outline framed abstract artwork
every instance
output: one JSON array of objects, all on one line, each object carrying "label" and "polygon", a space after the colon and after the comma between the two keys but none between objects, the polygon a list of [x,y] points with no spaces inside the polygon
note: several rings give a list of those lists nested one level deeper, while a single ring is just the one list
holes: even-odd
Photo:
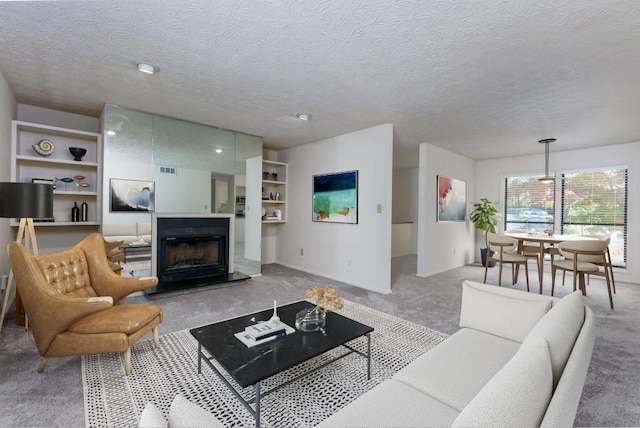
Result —
[{"label": "framed abstract artwork", "polygon": [[438,203],[437,222],[452,221],[465,221],[466,215],[466,181],[441,176],[437,176],[437,187]]},{"label": "framed abstract artwork", "polygon": [[153,181],[145,181],[121,179],[110,179],[110,212],[154,212],[155,188]]},{"label": "framed abstract artwork", "polygon": [[318,175],[313,175],[313,209],[312,220],[318,222],[325,222],[358,224],[358,170]]}]

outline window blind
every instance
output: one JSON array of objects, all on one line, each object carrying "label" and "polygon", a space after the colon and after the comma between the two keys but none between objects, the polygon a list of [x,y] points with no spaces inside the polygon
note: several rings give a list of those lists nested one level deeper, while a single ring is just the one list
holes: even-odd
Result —
[{"label": "window blind", "polygon": [[561,197],[561,210],[562,214],[561,223],[562,233],[586,235],[591,234],[604,234],[611,237],[610,248],[613,266],[626,267],[627,259],[627,213],[628,191],[628,168],[611,168],[572,172],[564,172],[562,176]]}]

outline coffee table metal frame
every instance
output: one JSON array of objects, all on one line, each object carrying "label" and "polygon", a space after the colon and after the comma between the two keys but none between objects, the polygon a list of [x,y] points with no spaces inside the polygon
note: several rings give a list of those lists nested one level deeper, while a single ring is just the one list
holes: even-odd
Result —
[{"label": "coffee table metal frame", "polygon": [[[212,362],[216,357],[204,355],[203,348],[205,348],[195,333],[199,328],[190,330],[198,342],[198,374],[202,373],[202,360],[211,368],[243,405],[255,418],[256,427],[260,426],[261,409],[260,404],[261,399],[300,379],[337,361],[345,357],[354,353],[366,358],[367,366],[367,379],[371,379],[371,338],[370,334],[374,329],[363,325],[353,320],[337,315],[348,321],[367,327],[368,331],[348,339],[322,350],[319,355],[341,346],[347,349],[348,351],[312,369],[298,375],[293,378],[266,391],[261,391],[261,381],[259,380],[254,383],[254,397],[247,400],[242,395],[234,386]],[[349,345],[348,343],[363,336],[366,336],[367,346],[367,351],[363,352]],[[271,314],[269,310],[251,314],[256,316],[252,318],[258,321],[270,318],[264,314]],[[294,306],[297,310],[306,306],[313,306],[312,304],[302,301],[286,306]],[[291,366],[285,367],[268,377],[272,376],[315,357],[312,357],[302,360]],[[276,342],[286,338],[282,337],[258,346],[262,347],[275,346]],[[297,331],[291,335],[300,334],[324,334],[321,332],[316,332],[306,333]],[[241,387],[251,386],[251,383],[243,385],[239,382]],[[247,317],[247,316],[234,319],[229,321]],[[236,377],[231,373],[227,372],[233,377]],[[238,340],[234,336],[233,340]],[[331,313],[327,315],[336,315]]]}]

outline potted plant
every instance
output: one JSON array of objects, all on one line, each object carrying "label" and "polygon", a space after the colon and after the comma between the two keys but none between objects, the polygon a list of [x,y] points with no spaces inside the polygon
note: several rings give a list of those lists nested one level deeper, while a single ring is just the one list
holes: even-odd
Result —
[{"label": "potted plant", "polygon": [[[488,233],[490,232],[495,233],[497,230],[499,213],[495,206],[499,202],[493,202],[485,198],[481,198],[480,202],[472,203],[473,210],[470,214],[470,220],[474,223],[475,228],[483,231],[485,240],[485,247],[481,249],[481,257],[482,265],[486,266],[486,253],[488,245]],[[491,262],[488,266],[494,266],[496,262]]]}]

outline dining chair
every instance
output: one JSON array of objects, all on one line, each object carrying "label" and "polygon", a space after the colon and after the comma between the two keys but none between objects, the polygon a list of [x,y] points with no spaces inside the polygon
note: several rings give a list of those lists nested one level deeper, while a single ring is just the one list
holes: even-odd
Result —
[{"label": "dining chair", "polygon": [[[616,294],[616,289],[610,252],[609,248],[610,240],[610,236],[603,234],[590,234],[588,235],[581,235],[584,237],[593,238],[605,241],[607,244],[607,248],[606,255],[600,264],[604,266],[609,269],[609,276],[610,276],[613,293]],[[589,283],[589,275],[587,275],[587,286]]]},{"label": "dining chair", "polygon": [[[573,290],[576,291],[578,284],[582,294],[586,296],[585,275],[587,274],[605,277],[611,310],[614,308],[609,270],[608,267],[602,264],[602,260],[606,255],[608,244],[605,240],[585,240],[583,241],[569,241],[561,242],[558,246],[559,253],[565,258],[563,259],[554,261],[552,265],[552,278],[551,295],[554,295],[556,272],[558,268],[564,271],[569,271],[573,273]],[[599,270],[602,265],[603,269]]]},{"label": "dining chair", "polygon": [[[542,262],[540,259],[540,247],[541,243],[526,241],[524,241],[522,247],[516,249],[512,251],[523,255],[529,259],[535,259],[536,263],[536,271],[538,271]],[[519,233],[523,230],[516,229],[514,230],[506,230],[505,233]],[[515,280],[517,283],[519,264],[516,267]],[[542,282],[540,285],[540,294],[542,294]]]},{"label": "dining chair", "polygon": [[529,291],[528,258],[524,255],[517,252],[518,242],[516,239],[501,234],[493,233],[488,233],[487,238],[487,261],[485,265],[484,280],[486,284],[488,267],[490,261],[494,261],[498,263],[499,267],[499,274],[498,285],[501,286],[502,271],[504,264],[511,264],[512,270],[512,284],[515,284],[517,280],[516,273],[516,266],[524,265],[525,269],[526,282],[527,286],[527,291]]}]

